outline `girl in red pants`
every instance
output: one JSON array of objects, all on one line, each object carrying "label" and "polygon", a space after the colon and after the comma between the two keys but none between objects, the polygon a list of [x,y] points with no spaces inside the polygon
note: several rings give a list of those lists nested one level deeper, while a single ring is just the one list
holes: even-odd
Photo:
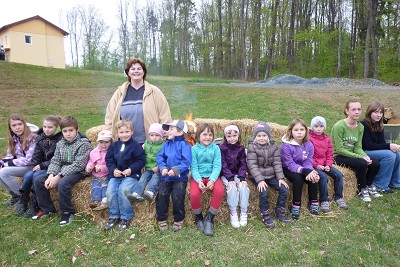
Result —
[{"label": "girl in red pants", "polygon": [[[214,218],[217,213],[223,197],[224,191],[224,186],[219,176],[220,174],[222,165],[220,148],[213,142],[214,138],[214,130],[211,124],[203,123],[199,127],[196,133],[196,143],[192,148],[192,155],[191,172],[192,178],[190,181],[190,200],[196,223],[198,229],[209,236],[213,235]],[[207,213],[205,221],[204,220],[201,207],[201,197],[203,192],[208,190],[211,190],[213,195],[211,200],[209,209]]]}]

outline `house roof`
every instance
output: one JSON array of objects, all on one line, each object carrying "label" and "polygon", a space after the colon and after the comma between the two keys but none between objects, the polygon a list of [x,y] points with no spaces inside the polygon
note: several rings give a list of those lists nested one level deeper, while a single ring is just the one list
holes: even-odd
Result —
[{"label": "house roof", "polygon": [[38,15],[32,17],[18,21],[7,25],[5,25],[0,28],[0,32],[5,31],[5,30],[17,25],[28,22],[32,20],[33,20],[37,19],[42,21],[47,24],[48,24],[59,31],[65,36],[69,35],[70,34],[52,23],[46,20]]}]

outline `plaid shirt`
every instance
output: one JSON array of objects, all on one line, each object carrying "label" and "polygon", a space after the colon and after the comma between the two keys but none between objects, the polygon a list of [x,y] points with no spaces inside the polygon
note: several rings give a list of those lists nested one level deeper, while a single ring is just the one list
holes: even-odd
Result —
[{"label": "plaid shirt", "polygon": [[87,138],[82,136],[78,133],[74,139],[70,141],[65,140],[63,137],[57,144],[55,152],[48,169],[47,174],[51,174],[56,175],[61,174],[62,176],[66,176],[78,173],[86,174],[85,169],[89,159],[90,152],[92,149],[90,142]]}]

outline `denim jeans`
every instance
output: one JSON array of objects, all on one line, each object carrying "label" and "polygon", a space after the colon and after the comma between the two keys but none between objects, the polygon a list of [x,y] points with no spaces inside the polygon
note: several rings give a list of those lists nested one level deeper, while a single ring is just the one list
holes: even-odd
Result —
[{"label": "denim jeans", "polygon": [[328,175],[333,178],[334,182],[334,200],[335,200],[343,198],[343,174],[337,169],[333,167],[331,167],[329,172],[327,172],[317,169],[315,169],[319,175],[320,179],[319,182],[320,198],[320,202],[327,201],[329,201],[328,192]]},{"label": "denim jeans", "polygon": [[112,219],[131,220],[134,216],[134,211],[131,203],[127,196],[132,193],[138,181],[137,179],[131,177],[127,177],[119,178],[113,177],[109,180],[106,196],[107,194],[107,198],[109,209],[109,218]]},{"label": "denim jeans", "polygon": [[[268,186],[266,191],[259,192],[259,206],[261,213],[266,212],[269,210],[269,187],[271,187],[276,190],[278,191],[278,196],[276,204],[276,207],[281,207],[285,208],[286,201],[288,196],[288,188],[287,188],[283,185],[279,186],[279,180],[274,177],[275,178],[266,179],[264,180]],[[250,179],[252,180],[254,185],[257,187],[257,184],[254,179]]]},{"label": "denim jeans", "polygon": [[292,184],[293,195],[293,199],[292,204],[297,206],[301,206],[302,193],[304,181],[308,186],[308,195],[310,204],[313,202],[318,202],[318,183],[312,183],[311,181],[305,180],[306,176],[299,173],[290,172],[287,168],[283,168],[283,171],[285,176]]},{"label": "denim jeans", "polygon": [[107,186],[106,177],[94,177],[93,175],[92,180],[92,202],[96,201],[100,201],[104,198],[106,197]]},{"label": "denim jeans", "polygon": [[156,211],[157,215],[156,217],[157,221],[163,221],[167,220],[168,216],[168,211],[171,194],[172,196],[172,201],[174,221],[177,222],[183,221],[185,217],[185,198],[187,185],[187,181],[179,181],[167,182],[163,180],[160,180],[158,196],[156,198]]},{"label": "denim jeans", "polygon": [[154,193],[158,192],[159,183],[160,181],[159,176],[159,172],[154,173],[154,172],[150,170],[146,170],[148,171],[143,172],[135,189],[133,192],[135,192],[141,196],[143,195],[146,186],[147,184],[147,188],[146,190]]},{"label": "denim jeans", "polygon": [[28,191],[33,190],[33,182],[35,178],[36,177],[40,175],[44,174],[48,171],[46,170],[41,170],[37,171],[30,171],[26,173],[23,177],[22,185],[21,186],[20,191]]},{"label": "denim jeans", "polygon": [[[62,213],[64,212],[75,213],[75,211],[72,202],[72,187],[77,183],[85,178],[85,175],[81,173],[76,173],[71,175],[65,176],[59,180],[57,187],[58,195],[58,200],[59,208]],[[34,180],[34,186],[37,199],[40,208],[45,212],[56,212],[56,210],[50,196],[50,191],[45,188],[44,184],[47,179],[48,175],[47,174],[43,174],[38,176]]]},{"label": "denim jeans", "polygon": [[380,162],[380,168],[373,181],[373,184],[378,188],[386,191],[389,187],[389,185],[395,187],[400,187],[400,152],[393,152],[390,150],[366,150],[365,153],[373,160]]},{"label": "denim jeans", "polygon": [[345,166],[352,169],[355,173],[358,185],[358,190],[363,189],[370,185],[371,185],[380,167],[380,163],[376,160],[372,160],[372,162],[369,166],[363,158],[353,158],[337,155],[335,159],[336,164]]},{"label": "denim jeans", "polygon": [[239,204],[241,211],[246,211],[247,214],[247,210],[249,205],[249,200],[250,190],[248,186],[243,186],[240,180],[236,175],[234,178],[235,186],[228,186],[229,184],[228,180],[223,176],[222,175],[221,179],[226,188],[227,192],[227,202],[230,210],[236,210],[236,209]]},{"label": "denim jeans", "polygon": [[20,177],[24,175],[27,172],[32,170],[33,166],[11,166],[7,167],[4,167],[0,169],[0,186],[4,188],[4,189],[17,195],[21,194],[19,193],[20,185],[21,187],[19,180],[15,177]]}]

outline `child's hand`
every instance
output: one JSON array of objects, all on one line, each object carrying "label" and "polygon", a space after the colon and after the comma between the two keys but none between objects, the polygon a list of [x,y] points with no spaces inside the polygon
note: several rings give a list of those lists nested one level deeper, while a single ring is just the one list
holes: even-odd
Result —
[{"label": "child's hand", "polygon": [[258,191],[261,192],[266,191],[268,187],[268,186],[265,181],[260,181],[257,186]]},{"label": "child's hand", "polygon": [[325,166],[325,171],[328,172],[330,171],[330,167],[329,166]]},{"label": "child's hand", "polygon": [[45,185],[46,189],[50,189],[56,187],[58,184],[60,179],[61,179],[59,175],[54,176],[51,174],[45,182]]},{"label": "child's hand", "polygon": [[34,166],[32,170],[35,171],[39,171],[41,169],[40,166],[41,165],[38,165]]},{"label": "child's hand", "polygon": [[143,173],[147,170],[146,169],[144,166],[141,170],[141,173]]},{"label": "child's hand", "polygon": [[248,187],[247,181],[242,181],[240,182],[243,187]]},{"label": "child's hand", "polygon": [[212,190],[213,190],[215,182],[213,180],[209,179],[207,183],[207,189]]},{"label": "child's hand", "polygon": [[203,193],[207,188],[201,180],[198,184],[199,184],[199,188]]},{"label": "child's hand", "polygon": [[325,169],[326,168],[322,165],[317,165],[317,169],[322,170],[324,171]]},{"label": "child's hand", "polygon": [[132,172],[130,168],[127,169],[122,172],[122,175],[126,176],[124,177],[130,176]]},{"label": "child's hand", "polygon": [[230,181],[229,183],[228,181],[228,186],[226,187],[231,188],[235,188],[236,186],[236,182],[234,181]]},{"label": "child's hand", "polygon": [[151,170],[155,173],[159,172],[159,170],[158,166],[155,167]]},{"label": "child's hand", "polygon": [[168,169],[164,168],[166,169],[163,169],[161,173],[163,175],[161,176],[166,176],[168,173]]},{"label": "child's hand", "polygon": [[114,173],[114,177],[121,177],[122,176],[122,172],[120,170],[116,169],[115,168],[113,175]]},{"label": "child's hand", "polygon": [[96,165],[95,168],[95,172],[101,172],[101,166],[100,165]]},{"label": "child's hand", "polygon": [[366,160],[368,165],[369,165],[373,162],[372,161],[369,157],[370,156],[366,156],[365,155],[364,160]]},{"label": "child's hand", "polygon": [[278,182],[279,186],[283,185],[284,186],[287,188],[288,188],[288,185],[284,179],[279,179]]},{"label": "child's hand", "polygon": [[168,176],[176,176],[173,170],[171,168],[168,172]]},{"label": "child's hand", "polygon": [[91,166],[87,166],[86,168],[86,172],[89,173],[91,173],[93,171],[93,167]]}]

